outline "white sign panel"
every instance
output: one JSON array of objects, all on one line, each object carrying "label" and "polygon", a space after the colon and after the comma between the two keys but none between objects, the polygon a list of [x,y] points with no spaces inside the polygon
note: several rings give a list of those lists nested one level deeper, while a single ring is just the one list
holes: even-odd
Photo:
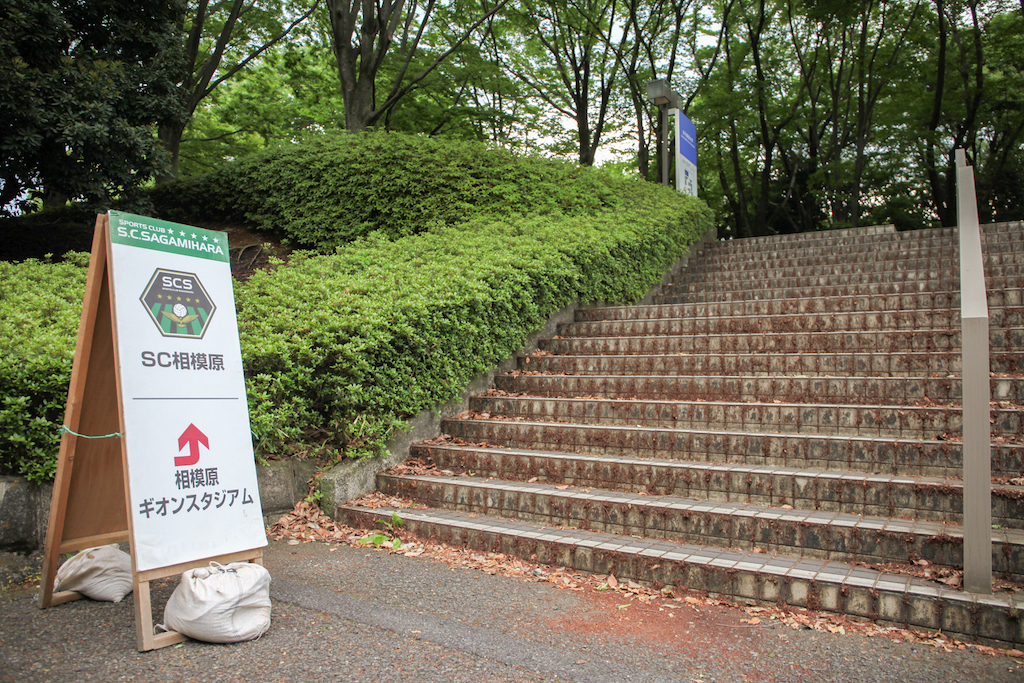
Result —
[{"label": "white sign panel", "polygon": [[118,212],[110,211],[111,262],[121,394],[136,567],[140,572],[267,545],[253,452],[226,234]]},{"label": "white sign panel", "polygon": [[677,139],[678,143],[676,150],[676,189],[680,192],[697,197],[697,173],[696,130],[695,125],[681,110],[675,109]]}]

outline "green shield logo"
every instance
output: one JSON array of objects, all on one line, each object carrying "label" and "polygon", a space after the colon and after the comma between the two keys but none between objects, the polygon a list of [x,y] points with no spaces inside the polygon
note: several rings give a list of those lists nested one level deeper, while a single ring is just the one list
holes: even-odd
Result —
[{"label": "green shield logo", "polygon": [[195,273],[189,273],[157,268],[140,299],[162,336],[169,337],[202,339],[216,309],[215,305]]}]

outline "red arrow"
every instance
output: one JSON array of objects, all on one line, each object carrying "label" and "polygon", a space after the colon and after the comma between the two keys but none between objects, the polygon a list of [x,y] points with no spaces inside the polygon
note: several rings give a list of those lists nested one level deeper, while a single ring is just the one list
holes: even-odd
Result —
[{"label": "red arrow", "polygon": [[209,444],[207,436],[197,428],[194,424],[190,424],[183,433],[179,436],[178,441],[179,452],[187,443],[190,447],[190,454],[186,457],[175,457],[175,466],[188,466],[193,465],[198,462],[200,455],[199,447],[200,443],[209,449]]}]

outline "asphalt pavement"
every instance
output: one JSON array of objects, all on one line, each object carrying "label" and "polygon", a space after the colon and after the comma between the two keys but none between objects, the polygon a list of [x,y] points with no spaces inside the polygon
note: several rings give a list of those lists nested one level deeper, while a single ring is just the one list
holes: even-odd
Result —
[{"label": "asphalt pavement", "polygon": [[[643,602],[614,591],[597,591],[589,584],[578,589],[456,566],[425,557],[409,557],[381,550],[335,544],[307,543],[293,544],[273,540],[264,557],[272,578],[273,619],[268,633],[252,642],[220,645],[191,641],[149,653],[136,651],[132,598],[117,604],[82,600],[39,611],[33,586],[15,585],[0,591],[0,682],[22,683],[39,681],[238,682],[251,681],[292,683],[330,681],[387,682],[668,681],[723,682],[764,681],[865,682],[1024,681],[1024,663],[1011,657],[861,635],[798,630],[772,619],[752,619],[748,612],[699,600]],[[154,604],[159,611],[174,585],[172,579],[153,585]]]}]

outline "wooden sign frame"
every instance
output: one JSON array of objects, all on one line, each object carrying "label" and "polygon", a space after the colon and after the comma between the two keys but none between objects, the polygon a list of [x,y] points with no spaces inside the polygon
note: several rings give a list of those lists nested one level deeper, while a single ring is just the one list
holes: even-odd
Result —
[{"label": "wooden sign frame", "polygon": [[61,555],[108,543],[129,543],[132,559],[136,633],[139,652],[161,648],[184,641],[186,636],[173,631],[155,635],[149,582],[207,565],[213,560],[222,563],[246,561],[262,564],[262,547],[144,571],[137,569],[133,523],[129,506],[128,455],[124,438],[125,420],[118,359],[117,324],[114,307],[108,215],[98,215],[95,230],[69,391],[44,551],[39,607],[44,608],[83,598],[82,594],[71,591],[54,592],[54,582]]}]

